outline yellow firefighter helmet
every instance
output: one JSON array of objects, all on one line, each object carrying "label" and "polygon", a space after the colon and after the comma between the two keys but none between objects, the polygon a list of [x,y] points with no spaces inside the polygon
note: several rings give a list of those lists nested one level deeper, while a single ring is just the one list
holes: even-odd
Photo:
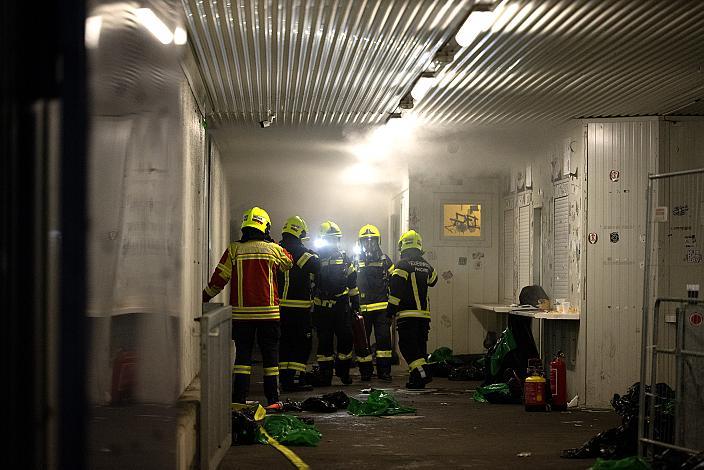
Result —
[{"label": "yellow firefighter helmet", "polygon": [[370,238],[376,238],[380,240],[380,231],[376,226],[369,224],[362,226],[359,231],[358,236],[359,240]]},{"label": "yellow firefighter helmet", "polygon": [[289,233],[302,240],[306,240],[308,239],[307,235],[308,227],[304,219],[299,216],[294,216],[287,219],[283,227],[282,233]]},{"label": "yellow firefighter helmet", "polygon": [[422,252],[423,248],[422,238],[421,235],[414,230],[409,230],[403,234],[400,238],[398,243],[399,251],[403,252],[408,249],[416,248]]},{"label": "yellow firefighter helmet", "polygon": [[266,211],[258,207],[254,207],[251,209],[244,212],[242,221],[241,228],[250,227],[257,229],[263,233],[267,233],[271,226],[270,217]]},{"label": "yellow firefighter helmet", "polygon": [[321,224],[319,234],[321,238],[332,237],[341,238],[342,234],[339,226],[334,222],[330,221],[326,221]]}]

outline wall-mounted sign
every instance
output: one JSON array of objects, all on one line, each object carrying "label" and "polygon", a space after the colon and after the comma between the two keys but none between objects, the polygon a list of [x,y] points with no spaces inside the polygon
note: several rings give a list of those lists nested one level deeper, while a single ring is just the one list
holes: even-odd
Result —
[{"label": "wall-mounted sign", "polygon": [[594,232],[592,232],[588,234],[588,240],[590,244],[596,244],[598,240],[598,234]]},{"label": "wall-mounted sign", "polygon": [[657,222],[666,222],[668,219],[668,207],[666,206],[657,206],[659,207],[655,207],[654,216],[654,221]]},{"label": "wall-mounted sign", "polygon": [[619,180],[620,176],[620,171],[618,170],[611,170],[609,174],[609,177],[612,182],[616,182]]},{"label": "wall-mounted sign", "polygon": [[675,206],[672,211],[673,216],[685,216],[688,212],[688,206],[686,203],[685,205],[679,206]]},{"label": "wall-mounted sign", "polygon": [[702,324],[704,320],[704,316],[699,312],[693,312],[693,313],[689,315],[689,322],[692,327],[700,327]]},{"label": "wall-mounted sign", "polygon": [[619,240],[619,236],[618,232],[611,232],[610,235],[610,242],[613,243],[617,243]]}]

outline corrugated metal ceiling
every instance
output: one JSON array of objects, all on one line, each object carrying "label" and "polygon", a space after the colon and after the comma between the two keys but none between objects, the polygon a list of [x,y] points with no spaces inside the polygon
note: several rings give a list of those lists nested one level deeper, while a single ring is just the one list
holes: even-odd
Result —
[{"label": "corrugated metal ceiling", "polygon": [[[683,107],[704,94],[704,0],[506,0],[497,7],[497,19],[493,27],[456,55],[454,61],[442,69],[433,88],[416,105],[413,112],[430,123],[486,124],[537,121],[560,121],[577,117],[661,114]],[[435,52],[453,36],[473,6],[473,0],[182,0],[192,43],[211,102],[210,121],[237,124],[254,124],[276,113],[276,125],[363,125],[383,122],[422,71],[429,66]]]}]

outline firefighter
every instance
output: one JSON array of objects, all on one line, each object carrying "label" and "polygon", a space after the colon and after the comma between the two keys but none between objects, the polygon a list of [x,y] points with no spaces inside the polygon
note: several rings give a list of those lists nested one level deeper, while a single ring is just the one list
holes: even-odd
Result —
[{"label": "firefighter", "polygon": [[[359,291],[356,285],[356,270],[344,252],[340,251],[339,243],[342,236],[339,226],[331,221],[325,221],[320,228],[320,237],[324,245],[319,251],[320,261],[320,271],[315,280],[315,291],[313,321],[318,337],[317,361],[319,366],[319,386],[331,386],[334,361],[335,373],[345,385],[352,383],[349,372],[352,356],[353,342],[351,326],[351,310],[359,312]],[[333,337],[337,337],[337,356],[334,356],[333,345]]]},{"label": "firefighter", "polygon": [[426,364],[428,332],[430,328],[430,314],[428,302],[428,287],[434,286],[437,281],[437,275],[433,268],[423,257],[422,240],[421,235],[412,229],[402,235],[399,241],[399,249],[402,257],[392,272],[387,313],[390,318],[396,315],[400,350],[409,367],[410,374],[406,388],[413,389],[423,389],[432,379]]},{"label": "firefighter", "polygon": [[290,254],[270,238],[270,219],[266,211],[256,206],[244,213],[241,228],[242,236],[240,240],[229,245],[214,272],[208,285],[203,292],[203,302],[207,302],[221,291],[232,279],[230,300],[232,307],[232,336],[237,350],[233,370],[233,380],[232,399],[233,403],[245,403],[249,389],[252,366],[252,351],[256,337],[263,358],[264,378],[264,391],[269,404],[273,404],[279,401],[278,384],[278,347],[280,314],[276,270],[287,271],[292,268],[292,259]]},{"label": "firefighter", "polygon": [[281,316],[281,334],[279,356],[280,381],[282,390],[289,392],[313,389],[305,380],[306,366],[312,344],[312,320],[311,311],[313,304],[311,293],[311,277],[317,274],[320,264],[318,255],[304,246],[303,241],[308,239],[307,235],[308,229],[306,222],[299,216],[288,218],[283,227],[280,245],[292,255],[294,264],[292,270],[278,273],[278,281]]},{"label": "firefighter", "polygon": [[[380,245],[380,231],[375,225],[365,225],[359,230],[358,239],[360,250],[359,256],[355,263],[357,271],[357,283],[360,293],[360,301],[361,313],[364,319],[367,338],[369,338],[373,328],[376,341],[376,350],[375,354],[378,379],[391,382],[391,360],[392,352],[390,326],[390,320],[386,314],[388,299],[389,279],[393,269],[393,264],[388,256],[382,252]],[[357,357],[361,378],[364,382],[371,380],[373,368],[373,358],[371,354],[365,357]]]}]

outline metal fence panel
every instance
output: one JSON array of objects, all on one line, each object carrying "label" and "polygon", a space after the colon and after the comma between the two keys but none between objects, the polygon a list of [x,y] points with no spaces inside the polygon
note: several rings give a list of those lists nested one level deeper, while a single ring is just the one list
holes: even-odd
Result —
[{"label": "metal fence panel", "polygon": [[647,195],[646,255],[644,273],[643,339],[641,369],[641,386],[639,428],[639,455],[651,458],[668,448],[688,453],[697,453],[704,450],[704,382],[704,302],[697,296],[704,281],[704,168],[649,176]]},{"label": "metal fence panel", "polygon": [[231,308],[227,306],[208,304],[204,304],[204,313],[200,320],[201,332],[201,397],[200,420],[200,469],[205,470],[215,470],[231,445],[231,414],[230,410],[231,394]]}]

